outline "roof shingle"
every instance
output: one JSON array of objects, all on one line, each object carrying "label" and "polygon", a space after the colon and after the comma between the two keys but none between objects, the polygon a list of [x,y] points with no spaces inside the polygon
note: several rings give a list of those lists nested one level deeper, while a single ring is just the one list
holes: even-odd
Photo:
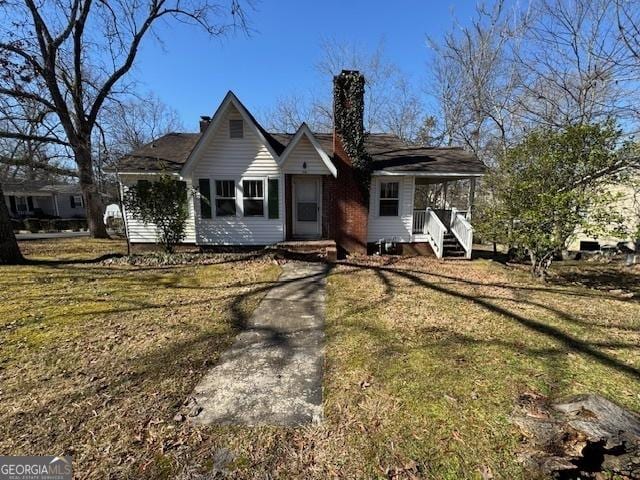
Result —
[{"label": "roof shingle", "polygon": [[[408,145],[394,134],[367,134],[365,141],[365,147],[372,158],[374,170],[381,170],[400,173],[404,172],[478,174],[484,173],[486,168],[476,156],[458,147],[418,147]],[[157,172],[162,171],[179,172],[201,135],[200,133],[169,133],[144,146],[119,160],[118,165],[119,172]],[[267,132],[262,130],[265,137],[277,154],[281,154],[295,134]],[[333,156],[333,135],[329,133],[314,133],[315,137],[328,155]]]}]

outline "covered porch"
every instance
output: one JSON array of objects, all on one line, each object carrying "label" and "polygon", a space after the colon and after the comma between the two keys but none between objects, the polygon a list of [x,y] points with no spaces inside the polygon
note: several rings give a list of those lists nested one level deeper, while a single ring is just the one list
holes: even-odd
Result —
[{"label": "covered porch", "polygon": [[472,253],[473,239],[472,212],[476,187],[477,175],[470,176],[460,175],[444,177],[416,176],[414,180],[413,210],[412,221],[412,236],[413,242],[428,242],[439,259],[447,256],[460,256],[469,259]]}]

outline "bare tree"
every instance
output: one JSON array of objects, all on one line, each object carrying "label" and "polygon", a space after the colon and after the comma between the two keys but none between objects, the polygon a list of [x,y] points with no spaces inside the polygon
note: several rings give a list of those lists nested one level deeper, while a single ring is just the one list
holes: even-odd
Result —
[{"label": "bare tree", "polygon": [[60,128],[44,135],[33,136],[9,131],[0,131],[1,137],[37,140],[67,148],[75,161],[88,212],[88,224],[94,237],[108,237],[102,219],[102,201],[94,180],[93,149],[93,133],[105,103],[121,92],[118,88],[133,65],[143,39],[154,32],[154,27],[162,20],[182,22],[201,28],[213,36],[224,35],[234,27],[246,28],[245,16],[238,0],[152,0],[144,1],[122,0],[105,1],[83,0],[18,0],[10,2],[0,2],[0,14],[4,19],[0,32],[0,95],[7,96],[17,103],[28,101],[37,102],[58,118]]},{"label": "bare tree", "polygon": [[122,155],[136,149],[158,137],[167,133],[181,131],[183,127],[177,111],[163,103],[158,97],[152,94],[139,98],[134,98],[123,101],[113,102],[105,108],[106,114],[102,126],[106,131],[109,153],[113,155]]},{"label": "bare tree", "polygon": [[23,259],[14,234],[7,206],[4,200],[4,196],[1,183],[0,185],[0,265],[11,265],[21,263]]},{"label": "bare tree", "polygon": [[316,70],[323,89],[319,92],[315,91],[306,94],[298,92],[279,98],[274,106],[265,116],[265,122],[269,129],[284,131],[295,131],[304,120],[314,131],[327,132],[333,129],[332,79],[344,69],[360,70],[365,77],[365,129],[374,132],[387,132],[394,133],[406,140],[412,141],[416,139],[425,119],[424,108],[420,97],[412,90],[412,86],[404,72],[387,58],[382,41],[372,52],[355,43],[341,42],[334,39],[325,39],[321,43],[322,54],[316,64]]},{"label": "bare tree", "polygon": [[451,31],[446,34],[442,40],[429,38],[428,42],[433,54],[431,65],[431,77],[428,89],[438,105],[441,128],[441,142],[447,144],[463,144],[487,163],[492,163],[492,156],[507,148],[517,127],[517,121],[513,114],[515,102],[519,92],[518,75],[518,65],[513,61],[517,51],[520,19],[518,12],[506,8],[503,1],[499,1],[490,10],[481,5],[470,25],[465,26],[455,23]]},{"label": "bare tree", "polygon": [[0,130],[7,132],[15,133],[19,138],[0,137],[0,178],[46,179],[53,181],[61,180],[61,177],[77,177],[77,173],[65,149],[58,148],[54,145],[33,138],[43,136],[56,127],[50,124],[51,116],[38,102],[25,101],[17,105],[8,98],[0,96]]},{"label": "bare tree", "polygon": [[615,118],[621,123],[632,120],[638,101],[638,85],[629,63],[629,51],[625,46],[624,36],[619,35],[614,0],[545,0],[538,3],[530,16],[524,24],[524,36],[517,60],[520,66],[521,77],[519,82],[523,90],[520,100],[520,112],[527,121],[557,127],[570,124],[590,123]]}]

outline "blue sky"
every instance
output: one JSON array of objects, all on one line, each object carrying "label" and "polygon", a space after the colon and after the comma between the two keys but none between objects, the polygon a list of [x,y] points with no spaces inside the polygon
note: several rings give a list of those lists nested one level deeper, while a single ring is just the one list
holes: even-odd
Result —
[{"label": "blue sky", "polygon": [[253,31],[250,36],[239,34],[220,39],[212,39],[195,29],[173,24],[159,29],[162,44],[148,36],[137,58],[134,76],[140,83],[141,89],[153,92],[163,101],[178,111],[187,130],[195,130],[200,115],[212,113],[228,90],[233,90],[249,109],[257,113],[268,109],[278,97],[293,91],[308,91],[315,88],[331,88],[320,83],[314,67],[321,55],[320,46],[323,39],[354,43],[372,51],[383,41],[386,55],[416,82],[425,81],[428,60],[427,35],[438,37],[451,26],[453,17],[466,24],[473,14],[475,2],[470,0],[429,1],[409,0],[384,1],[376,0],[311,1],[305,0],[262,0],[249,15]]}]

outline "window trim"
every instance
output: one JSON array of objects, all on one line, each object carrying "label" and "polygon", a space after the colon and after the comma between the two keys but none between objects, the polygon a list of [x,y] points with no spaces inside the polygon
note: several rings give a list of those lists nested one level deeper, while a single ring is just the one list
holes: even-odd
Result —
[{"label": "window trim", "polygon": [[[213,207],[212,218],[234,218],[238,216],[238,183],[235,178],[221,177],[213,178]],[[235,207],[235,214],[231,215],[218,215],[217,204],[217,199],[227,199],[225,200],[233,199]],[[219,197],[217,193],[217,181],[230,181],[234,182],[234,187],[233,189],[234,197]]]},{"label": "window trim", "polygon": [[[397,217],[401,217],[401,180],[395,180],[379,179],[378,182],[377,209],[378,217],[391,218]],[[381,202],[384,200],[395,200],[397,203],[397,215],[381,215]],[[397,196],[384,198],[382,196],[382,184],[388,184],[393,183],[397,184]]]},{"label": "window trim", "polygon": [[[265,218],[267,213],[268,206],[266,204],[267,199],[266,184],[266,177],[242,177],[240,180],[240,185],[242,196],[241,207],[242,205],[242,217],[251,218]],[[244,202],[245,198],[257,200],[257,199],[261,199],[263,204],[262,215],[246,215],[244,209]],[[262,197],[245,197],[244,186],[244,181],[257,181],[262,182]]]}]

